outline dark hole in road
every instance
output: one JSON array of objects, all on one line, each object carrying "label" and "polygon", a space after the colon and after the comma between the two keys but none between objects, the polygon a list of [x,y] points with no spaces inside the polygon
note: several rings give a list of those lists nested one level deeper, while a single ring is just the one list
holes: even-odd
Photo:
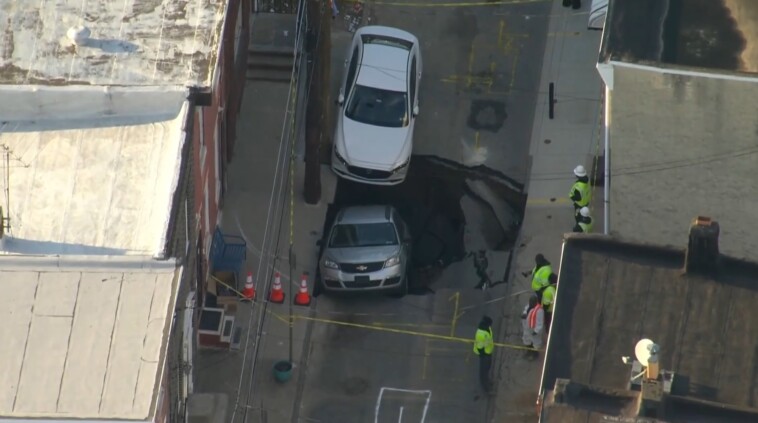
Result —
[{"label": "dark hole in road", "polygon": [[[412,267],[409,282],[409,293],[419,295],[432,292],[432,285],[443,269],[452,263],[480,253],[477,251],[465,251],[464,230],[469,225],[467,233],[476,232],[488,250],[508,251],[513,247],[522,220],[526,197],[523,193],[523,186],[506,176],[483,166],[467,167],[452,161],[432,156],[413,156],[407,178],[402,184],[390,187],[370,185],[339,179],[334,200],[329,206],[323,232],[326,237],[337,212],[341,208],[354,205],[387,204],[394,206],[408,225],[413,237]],[[461,203],[463,196],[468,196],[467,204],[474,204],[480,217],[474,222],[467,222]]]}]

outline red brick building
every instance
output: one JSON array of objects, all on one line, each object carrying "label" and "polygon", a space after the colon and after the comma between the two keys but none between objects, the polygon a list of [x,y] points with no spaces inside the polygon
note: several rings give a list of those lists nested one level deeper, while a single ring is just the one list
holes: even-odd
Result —
[{"label": "red brick building", "polygon": [[208,270],[208,256],[212,236],[220,217],[226,182],[226,165],[231,159],[234,145],[236,124],[240,109],[245,78],[250,18],[250,2],[239,0],[229,0],[218,49],[218,62],[214,71],[211,87],[198,87],[209,95],[210,104],[206,106],[196,105],[194,113],[194,126],[192,135],[193,153],[194,199],[198,238],[198,247],[202,257],[202,274],[197,275],[202,280]]}]

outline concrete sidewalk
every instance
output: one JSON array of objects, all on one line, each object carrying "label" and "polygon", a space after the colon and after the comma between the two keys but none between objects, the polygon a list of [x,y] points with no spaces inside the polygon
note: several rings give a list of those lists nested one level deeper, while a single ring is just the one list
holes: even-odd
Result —
[{"label": "concrete sidewalk", "polygon": [[[252,303],[240,303],[237,307],[237,325],[243,329],[239,351],[200,349],[194,363],[195,391],[226,394],[228,401],[227,422],[290,422],[296,397],[305,373],[300,363],[308,342],[305,323],[297,322],[293,327],[292,360],[294,367],[291,379],[285,383],[276,382],[272,366],[278,361],[289,361],[290,351],[288,314],[290,302],[297,291],[301,274],[308,273],[308,286],[312,290],[317,258],[316,240],[320,239],[328,204],[334,196],[336,178],[328,167],[322,167],[322,202],[314,206],[303,203],[304,100],[306,72],[303,70],[294,94],[298,99],[295,109],[288,103],[291,92],[289,83],[254,80],[247,80],[237,132],[238,136],[234,160],[230,165],[221,226],[224,233],[239,235],[246,239],[248,254],[244,270],[253,272],[258,298]],[[255,34],[256,28],[267,28],[273,25],[284,34],[281,40],[294,36],[294,28],[280,26],[281,15],[258,15],[257,19],[274,20],[266,25],[254,25],[252,42],[271,34]],[[280,272],[286,296],[284,304],[268,303],[267,298],[275,272]],[[290,243],[296,260],[291,269],[289,261]],[[294,313],[308,315],[308,308],[295,307]],[[291,137],[293,112],[296,117],[294,143]],[[290,162],[290,152],[294,147],[295,159]]]},{"label": "concrete sidewalk", "polygon": [[[572,169],[580,163],[591,171],[593,155],[602,154],[601,98],[602,82],[595,68],[600,41],[601,32],[587,30],[589,2],[585,1],[580,11],[562,7],[560,1],[555,1],[551,12],[540,86],[541,100],[536,108],[530,151],[532,162],[527,188],[528,198],[525,216],[514,257],[509,295],[514,295],[502,305],[503,323],[497,339],[502,342],[521,344],[521,311],[531,293],[529,279],[520,274],[532,270],[535,254],[542,253],[552,262],[556,272],[559,265],[563,233],[572,231],[574,224],[573,209],[567,195],[574,180]],[[532,422],[536,420],[535,407],[543,360],[527,361],[522,351],[502,349],[496,357],[496,373],[499,383],[497,398],[493,403],[491,413],[493,422]],[[551,81],[556,85],[555,119],[549,119],[547,91]],[[594,231],[602,231],[602,207],[593,207]],[[602,205],[602,188],[594,193],[594,204]]]}]

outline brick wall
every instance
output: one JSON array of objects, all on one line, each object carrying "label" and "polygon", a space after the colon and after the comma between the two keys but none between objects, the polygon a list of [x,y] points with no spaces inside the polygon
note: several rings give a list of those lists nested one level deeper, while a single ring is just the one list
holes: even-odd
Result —
[{"label": "brick wall", "polygon": [[[156,421],[184,422],[185,387],[192,371],[192,363],[184,362],[182,345],[185,334],[183,320],[187,296],[190,290],[203,289],[207,271],[210,241],[218,220],[223,198],[225,164],[230,160],[235,134],[234,130],[241,103],[244,82],[250,17],[250,3],[242,0],[231,0],[229,4],[220,49],[220,59],[211,85],[212,105],[205,107],[196,106],[187,121],[189,137],[184,154],[186,165],[180,173],[180,189],[175,196],[167,255],[178,259],[184,269],[183,276],[180,282],[174,321],[167,351],[166,376],[159,387],[161,400],[157,412]],[[196,329],[200,314],[195,309],[193,325]],[[203,299],[203,292],[198,292],[196,298]]]},{"label": "brick wall", "polygon": [[234,145],[236,124],[240,108],[245,79],[245,71],[250,18],[250,3],[242,0],[231,0],[229,4],[221,40],[219,61],[215,70],[211,89],[212,103],[207,107],[199,107],[195,109],[194,142],[197,147],[193,158],[196,178],[195,195],[195,216],[199,223],[199,233],[203,240],[202,244],[204,267],[207,272],[207,256],[212,235],[219,218],[219,211],[223,206],[223,195],[225,188],[226,165],[231,159]]}]

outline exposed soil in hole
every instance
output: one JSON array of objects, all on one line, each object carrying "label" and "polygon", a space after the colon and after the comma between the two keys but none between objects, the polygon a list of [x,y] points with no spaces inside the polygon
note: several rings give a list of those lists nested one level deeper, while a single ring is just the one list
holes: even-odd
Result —
[{"label": "exposed soil in hole", "polygon": [[413,266],[408,293],[420,295],[433,292],[433,282],[442,270],[449,265],[486,250],[507,251],[513,247],[522,220],[526,197],[522,186],[506,176],[482,166],[470,168],[451,161],[430,156],[413,156],[407,178],[401,185],[386,187],[357,183],[342,179],[338,181],[334,203],[330,204],[323,233],[326,234],[338,210],[351,205],[389,204],[395,207],[408,224],[413,236]]}]

